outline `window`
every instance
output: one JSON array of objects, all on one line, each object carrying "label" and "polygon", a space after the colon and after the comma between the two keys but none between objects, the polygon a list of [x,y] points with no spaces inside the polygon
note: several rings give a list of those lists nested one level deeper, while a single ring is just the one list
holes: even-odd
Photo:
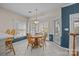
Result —
[{"label": "window", "polygon": [[26,34],[26,23],[24,22],[17,22],[16,26],[17,30],[17,35],[20,36],[25,36]]}]

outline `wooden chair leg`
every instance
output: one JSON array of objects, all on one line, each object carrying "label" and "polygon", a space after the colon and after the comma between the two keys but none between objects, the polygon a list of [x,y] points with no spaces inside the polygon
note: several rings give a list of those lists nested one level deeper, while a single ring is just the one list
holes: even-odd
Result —
[{"label": "wooden chair leg", "polygon": [[44,50],[46,46],[46,42],[44,42],[43,45],[43,50]]},{"label": "wooden chair leg", "polygon": [[15,51],[12,43],[10,43],[6,42],[5,45],[6,50],[10,50],[10,52],[14,51],[13,52],[15,56]]},{"label": "wooden chair leg", "polygon": [[30,44],[27,44],[27,50],[29,45]]},{"label": "wooden chair leg", "polygon": [[44,49],[44,42],[43,44],[43,51]]},{"label": "wooden chair leg", "polygon": [[31,47],[31,53],[33,48],[34,47]]},{"label": "wooden chair leg", "polygon": [[13,45],[12,44],[12,48],[14,55],[16,55],[15,52]]},{"label": "wooden chair leg", "polygon": [[31,49],[31,53],[33,48],[34,48],[34,44],[32,44]]},{"label": "wooden chair leg", "polygon": [[47,46],[45,41],[45,48]]}]

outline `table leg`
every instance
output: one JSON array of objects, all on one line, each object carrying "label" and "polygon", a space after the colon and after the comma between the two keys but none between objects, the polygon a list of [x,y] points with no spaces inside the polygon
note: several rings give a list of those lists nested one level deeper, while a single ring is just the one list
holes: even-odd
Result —
[{"label": "table leg", "polygon": [[73,48],[72,55],[75,56],[75,36],[73,36]]}]

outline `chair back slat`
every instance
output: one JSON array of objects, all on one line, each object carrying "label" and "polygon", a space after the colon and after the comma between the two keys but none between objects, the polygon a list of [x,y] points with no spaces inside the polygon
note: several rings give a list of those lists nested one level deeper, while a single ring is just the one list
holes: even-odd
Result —
[{"label": "chair back slat", "polygon": [[10,29],[7,29],[6,32],[8,34],[10,34]]},{"label": "chair back slat", "polygon": [[12,29],[10,34],[13,35],[17,34],[16,33],[15,29]]},{"label": "chair back slat", "polygon": [[44,34],[43,39],[45,42],[47,35],[47,34]]}]

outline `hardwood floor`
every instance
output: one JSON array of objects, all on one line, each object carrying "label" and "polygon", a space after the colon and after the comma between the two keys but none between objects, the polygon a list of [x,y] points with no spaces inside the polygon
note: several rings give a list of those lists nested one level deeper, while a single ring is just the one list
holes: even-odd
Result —
[{"label": "hardwood floor", "polygon": [[[17,42],[12,45],[14,45],[15,53],[16,51],[16,56],[68,56],[69,55],[68,51],[62,48],[61,48],[54,43],[49,41],[46,42],[47,45],[45,49],[43,51],[43,48],[34,48],[31,52],[31,48],[30,46],[27,50],[27,45],[26,40],[22,40],[22,41]],[[12,52],[7,54],[5,54],[5,50],[4,47],[0,49],[0,55],[5,56],[14,56],[14,54]]]}]

